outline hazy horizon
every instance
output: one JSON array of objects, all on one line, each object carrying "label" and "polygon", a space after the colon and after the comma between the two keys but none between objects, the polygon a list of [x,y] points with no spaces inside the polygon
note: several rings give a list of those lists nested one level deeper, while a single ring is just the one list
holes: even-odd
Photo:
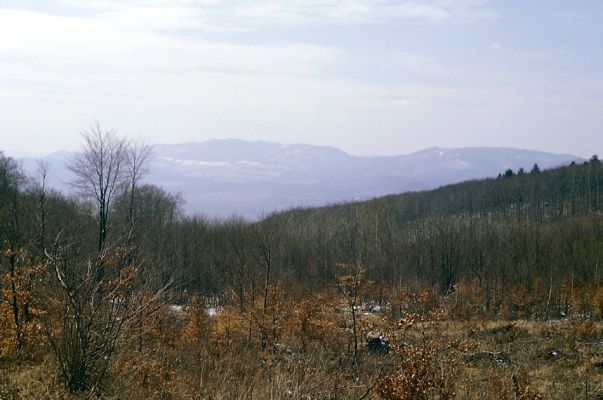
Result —
[{"label": "hazy horizon", "polygon": [[80,133],[97,120],[104,129],[115,129],[123,136],[139,136],[153,143],[176,143],[231,138],[333,146],[355,155],[409,154],[429,147],[506,147],[573,154],[586,158],[603,152],[603,3],[594,0],[577,3],[538,1],[531,2],[472,0],[350,1],[319,0],[278,2],[269,0],[237,1],[201,0],[68,0],[34,1],[0,0],[0,146],[7,154],[46,154],[61,150],[76,150],[81,142]]},{"label": "hazy horizon", "polygon": [[[508,149],[524,151],[537,152],[559,155],[567,155],[576,156],[588,160],[594,155],[602,156],[596,152],[589,155],[583,155],[566,152],[549,152],[535,148],[524,148],[504,146],[470,146],[458,147],[430,146],[406,153],[374,154],[367,153],[363,154],[355,154],[335,145],[324,145],[309,143],[295,142],[289,143],[268,141],[262,139],[250,140],[231,137],[229,138],[210,138],[205,140],[167,143],[168,142],[154,143],[147,142],[151,147],[160,146],[175,146],[191,144],[202,144],[213,141],[226,141],[235,140],[250,143],[267,143],[278,144],[287,146],[306,145],[320,147],[330,147],[352,156],[369,158],[376,157],[403,156],[412,154],[432,149],[458,150],[465,149]],[[44,158],[60,152],[77,152],[80,148],[72,149],[61,149],[44,152],[13,151],[0,149],[8,156],[17,158]],[[126,140],[130,137],[123,136]]]}]

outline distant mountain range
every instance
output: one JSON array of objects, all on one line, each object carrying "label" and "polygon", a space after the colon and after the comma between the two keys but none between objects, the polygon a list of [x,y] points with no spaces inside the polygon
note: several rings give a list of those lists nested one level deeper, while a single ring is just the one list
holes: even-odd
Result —
[{"label": "distant mountain range", "polygon": [[[185,208],[188,212],[223,217],[235,214],[255,218],[266,212],[301,206],[313,206],[345,201],[358,200],[395,193],[430,189],[443,185],[477,178],[494,177],[508,169],[516,170],[521,167],[529,171],[536,162],[543,169],[583,160],[574,155],[505,148],[490,148],[484,147],[452,149],[434,147],[406,155],[374,157],[353,156],[336,148],[303,144],[287,145],[261,141],[253,142],[230,139],[226,140],[211,140],[203,143],[161,144],[155,145],[152,159],[145,181],[159,186],[170,192],[180,192],[186,202]],[[44,158],[50,165],[49,184],[67,194],[71,189],[67,183],[72,179],[72,173],[64,166],[74,153],[60,151]],[[21,158],[25,169],[29,174],[36,170],[37,158]]]}]

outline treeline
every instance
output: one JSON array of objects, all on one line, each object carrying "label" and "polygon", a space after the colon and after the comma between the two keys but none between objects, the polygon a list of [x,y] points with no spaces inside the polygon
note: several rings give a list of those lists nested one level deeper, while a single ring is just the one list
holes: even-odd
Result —
[{"label": "treeline", "polygon": [[471,291],[477,305],[472,312],[497,317],[551,318],[572,313],[587,316],[600,315],[601,261],[603,257],[603,220],[600,189],[603,177],[600,161],[594,156],[590,161],[541,172],[536,168],[530,173],[507,174],[496,179],[466,182],[431,191],[390,196],[369,201],[318,208],[293,210],[268,216],[259,222],[249,223],[235,219],[215,223],[201,218],[184,218],[165,232],[162,254],[169,252],[173,277],[189,292],[219,295],[227,288],[256,297],[268,281],[281,283],[291,289],[302,287],[311,289],[331,287],[335,279],[337,263],[362,263],[381,300],[387,300],[387,294],[408,287],[428,287],[444,294],[451,294],[460,289]]},{"label": "treeline", "polygon": [[[448,295],[467,284],[484,305],[478,311],[487,314],[545,318],[573,312],[593,316],[597,311],[594,297],[601,286],[603,251],[603,217],[601,213],[603,170],[597,156],[587,162],[541,171],[535,166],[531,172],[506,173],[495,179],[470,181],[429,191],[389,196],[369,201],[309,209],[297,209],[270,215],[255,223],[236,218],[220,221],[182,214],[180,197],[151,185],[120,188],[110,206],[106,240],[110,243],[128,243],[134,247],[137,257],[144,261],[141,270],[147,283],[158,289],[170,283],[177,298],[184,302],[192,294],[223,299],[227,288],[237,293],[241,302],[247,293],[253,299],[268,286],[278,283],[286,287],[311,289],[331,287],[335,279],[337,263],[362,263],[383,300],[387,300],[387,294],[404,287],[428,287]],[[42,167],[37,177],[24,177],[15,161],[3,156],[0,165],[0,240],[5,250],[26,249],[30,257],[42,260],[57,238],[72,245],[84,259],[97,251],[99,217],[95,203],[61,195],[45,187],[45,176],[51,172]],[[4,256],[2,274],[14,270],[14,259]]]},{"label": "treeline", "polygon": [[[470,282],[473,290],[480,295],[481,312],[494,316],[500,315],[544,318],[574,312],[591,316],[600,312],[601,288],[600,264],[603,259],[603,215],[601,211],[603,172],[600,160],[596,156],[587,162],[541,171],[535,166],[530,173],[509,171],[495,179],[472,181],[444,187],[431,191],[388,196],[370,201],[312,209],[295,210],[270,217],[273,221],[294,227],[291,242],[295,248],[297,271],[313,271],[325,278],[334,270],[327,268],[320,270],[319,265],[330,266],[337,260],[348,262],[361,261],[367,268],[371,279],[393,290],[407,286],[428,286],[446,294],[452,293],[461,282],[464,288]],[[302,257],[313,253],[317,249],[322,249],[318,256]],[[519,296],[520,290],[530,293]],[[527,303],[538,302],[538,307]]]}]

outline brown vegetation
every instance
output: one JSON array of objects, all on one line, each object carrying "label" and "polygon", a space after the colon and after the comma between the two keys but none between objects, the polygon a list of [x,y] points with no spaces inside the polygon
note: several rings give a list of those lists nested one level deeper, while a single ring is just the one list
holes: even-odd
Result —
[{"label": "brown vegetation", "polygon": [[[15,161],[0,155],[0,399],[62,399],[66,398],[151,399],[593,399],[603,398],[603,288],[600,268],[603,257],[603,168],[596,157],[583,164],[502,177],[357,203],[274,214],[254,223],[240,220],[214,221],[181,215],[179,197],[139,181],[151,151],[143,144],[132,145],[95,126],[77,163],[83,199],[67,198],[46,188],[47,168],[37,181],[23,175]],[[111,179],[96,167],[108,156]],[[93,185],[88,178],[101,174]]]},{"label": "brown vegetation", "polygon": [[[116,342],[116,357],[110,364],[104,390],[97,395],[104,398],[158,399],[210,398],[214,399],[253,398],[331,399],[337,398],[428,399],[555,399],[598,398],[603,392],[603,345],[603,324],[586,321],[490,321],[478,318],[461,322],[450,319],[446,299],[426,290],[404,292],[404,318],[393,319],[390,304],[377,312],[370,312],[371,299],[365,297],[360,308],[359,349],[354,363],[354,335],[343,327],[351,322],[346,310],[347,302],[334,292],[308,295],[300,302],[283,293],[275,320],[269,327],[270,346],[263,345],[265,327],[255,322],[262,309],[261,301],[256,309],[225,306],[214,316],[208,315],[206,305],[197,299],[184,307],[169,307],[145,320],[144,347],[138,348],[134,329]],[[59,379],[61,369],[56,357],[49,357],[49,349],[36,343],[44,340],[44,332],[27,330],[25,346],[18,352],[8,338],[13,332],[5,331],[0,382],[0,399],[81,398],[79,394],[69,395],[69,386]],[[391,345],[389,352],[371,352],[367,347],[367,337],[376,330],[385,336]]]}]

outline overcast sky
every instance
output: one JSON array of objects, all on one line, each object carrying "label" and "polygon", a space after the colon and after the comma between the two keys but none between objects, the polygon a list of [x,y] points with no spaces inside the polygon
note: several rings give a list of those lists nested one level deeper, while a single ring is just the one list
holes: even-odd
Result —
[{"label": "overcast sky", "polygon": [[66,0],[46,1],[0,0],[0,151],[46,153],[62,149],[76,149],[80,143],[80,132],[96,120],[105,128],[116,128],[122,135],[141,136],[153,143],[172,143],[224,138],[333,145],[355,154],[404,154],[428,147],[503,146],[573,153],[584,157],[603,152],[603,1],[533,0],[413,0],[409,1],[319,0],[225,0]]}]

